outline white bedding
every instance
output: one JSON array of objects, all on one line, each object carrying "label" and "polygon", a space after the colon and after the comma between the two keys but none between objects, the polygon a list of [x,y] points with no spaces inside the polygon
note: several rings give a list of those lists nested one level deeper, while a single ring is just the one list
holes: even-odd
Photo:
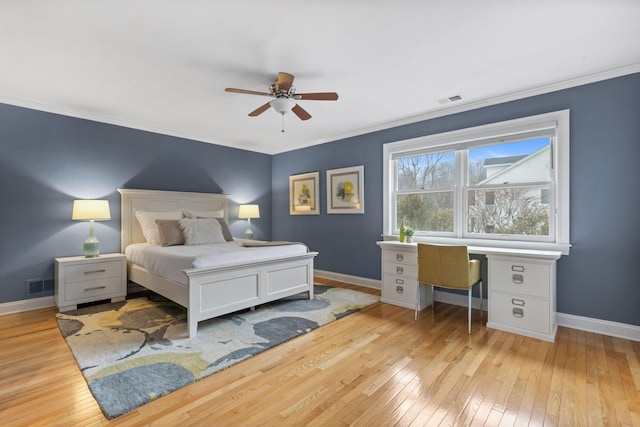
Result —
[{"label": "white bedding", "polygon": [[284,256],[307,253],[308,249],[304,244],[297,244],[263,247],[242,248],[242,243],[250,241],[243,239],[236,239],[230,242],[205,245],[184,245],[164,247],[143,243],[138,243],[127,246],[124,252],[129,262],[144,268],[152,273],[185,285],[188,283],[187,277],[181,270],[193,268],[203,268],[217,266],[225,266],[263,260],[279,258]]}]

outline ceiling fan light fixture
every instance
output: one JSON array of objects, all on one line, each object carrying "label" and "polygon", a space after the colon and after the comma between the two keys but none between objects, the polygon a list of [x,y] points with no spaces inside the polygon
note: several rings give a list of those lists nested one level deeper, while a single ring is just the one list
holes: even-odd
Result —
[{"label": "ceiling fan light fixture", "polygon": [[273,100],[269,103],[274,110],[279,113],[283,115],[291,110],[296,104],[294,100],[284,97],[280,97]]}]

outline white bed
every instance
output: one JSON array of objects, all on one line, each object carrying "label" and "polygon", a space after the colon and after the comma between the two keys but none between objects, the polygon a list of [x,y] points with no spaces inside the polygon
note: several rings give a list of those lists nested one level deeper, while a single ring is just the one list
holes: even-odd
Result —
[{"label": "white bed", "polygon": [[[181,271],[187,280],[170,280],[128,261],[128,279],[185,307],[187,311],[189,337],[196,337],[198,322],[303,292],[309,292],[309,297],[313,299],[313,261],[318,252],[288,253],[275,257],[267,257],[261,254],[260,258],[240,262],[232,262],[212,267],[198,268],[187,268]],[[136,210],[162,212],[180,209],[195,211],[222,211],[224,219],[228,221],[228,195],[201,193],[143,190],[119,189],[121,196],[121,218],[122,222],[121,249],[123,254],[129,245],[147,243],[135,214]],[[255,248],[244,248],[249,251]]]}]

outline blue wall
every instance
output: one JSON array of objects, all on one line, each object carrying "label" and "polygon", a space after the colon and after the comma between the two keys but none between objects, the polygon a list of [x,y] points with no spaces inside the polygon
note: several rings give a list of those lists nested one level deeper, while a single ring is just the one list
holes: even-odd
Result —
[{"label": "blue wall", "polygon": [[[70,220],[72,201],[76,198],[107,198],[111,203],[112,220],[95,224],[103,253],[120,250],[120,202],[116,188],[139,188],[184,191],[221,192],[233,195],[232,203],[260,203],[262,218],[251,222],[257,239],[300,240],[321,253],[315,260],[318,269],[373,279],[380,279],[380,252],[376,244],[382,231],[382,145],[388,142],[564,109],[571,109],[571,254],[558,261],[558,312],[636,325],[640,325],[640,294],[634,258],[640,250],[640,199],[637,188],[640,177],[640,74],[636,74],[382,131],[273,156],[229,148],[0,104],[0,280],[0,303],[25,299],[25,279],[53,278],[53,257],[81,254],[89,225]],[[365,165],[365,215],[326,215],[326,170],[357,165]],[[290,216],[288,209],[288,178],[291,174],[320,171],[321,216]],[[231,211],[230,221],[234,235],[242,236],[245,226]]]},{"label": "blue wall", "polygon": [[237,220],[237,203],[259,203],[262,217],[252,221],[255,237],[261,239],[271,239],[271,162],[272,156],[177,138],[0,104],[0,240],[0,303],[26,299],[25,281],[29,279],[54,279],[54,257],[82,255],[82,245],[88,234],[88,223],[71,220],[72,203],[75,198],[107,198],[110,203],[112,220],[96,223],[96,234],[101,243],[101,253],[120,252],[120,196],[116,188],[131,188],[221,193],[232,194],[229,221],[234,236],[242,236],[246,227],[245,220]]},{"label": "blue wall", "polygon": [[[384,143],[565,109],[571,109],[571,254],[559,259],[557,279],[558,312],[636,325],[640,325],[640,289],[635,258],[640,251],[640,194],[640,74],[627,76],[434,119],[277,155],[273,158],[273,238],[305,241],[312,249],[321,252],[316,259],[316,268],[366,278],[381,279],[380,250],[375,244],[382,232],[382,147]],[[327,215],[326,210],[326,170],[355,165],[365,165],[365,215]],[[288,216],[288,175],[320,171],[321,216]]]}]

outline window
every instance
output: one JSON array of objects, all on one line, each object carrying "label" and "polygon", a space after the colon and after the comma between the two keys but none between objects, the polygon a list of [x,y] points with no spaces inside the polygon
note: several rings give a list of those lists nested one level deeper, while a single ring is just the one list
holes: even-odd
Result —
[{"label": "window", "polygon": [[415,239],[446,243],[460,243],[478,246],[487,246],[553,249],[568,253],[569,243],[569,110],[546,114],[386,144],[384,148],[384,216],[385,236],[398,236],[401,221],[416,228]]}]

